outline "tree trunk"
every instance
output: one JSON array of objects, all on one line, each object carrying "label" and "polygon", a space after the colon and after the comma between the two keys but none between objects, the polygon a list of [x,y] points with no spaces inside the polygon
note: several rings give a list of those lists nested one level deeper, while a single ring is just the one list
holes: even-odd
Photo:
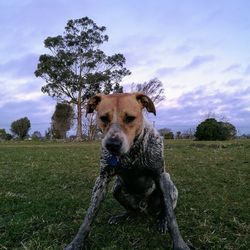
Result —
[{"label": "tree trunk", "polygon": [[88,139],[89,141],[93,141],[95,139],[96,131],[96,127],[95,118],[94,114],[90,114],[89,117],[88,132]]},{"label": "tree trunk", "polygon": [[82,109],[81,94],[81,90],[79,90],[77,104],[77,129],[76,138],[77,140],[81,140],[82,138]]}]

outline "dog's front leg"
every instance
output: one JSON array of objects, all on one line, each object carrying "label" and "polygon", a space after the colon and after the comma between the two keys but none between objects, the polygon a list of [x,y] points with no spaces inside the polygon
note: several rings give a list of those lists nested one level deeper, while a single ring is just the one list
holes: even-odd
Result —
[{"label": "dog's front leg", "polygon": [[176,219],[173,207],[173,204],[171,194],[172,183],[169,176],[164,172],[160,174],[159,178],[159,182],[163,196],[165,208],[165,214],[167,218],[167,220],[169,232],[173,241],[173,246],[174,250],[189,250],[189,248],[182,238]]},{"label": "dog's front leg", "polygon": [[92,222],[98,211],[107,191],[107,185],[110,179],[108,176],[104,175],[100,175],[97,179],[94,186],[92,193],[91,201],[83,222],[77,234],[73,240],[65,249],[66,250],[79,250],[84,248],[85,240],[87,237],[90,230],[90,227]]}]

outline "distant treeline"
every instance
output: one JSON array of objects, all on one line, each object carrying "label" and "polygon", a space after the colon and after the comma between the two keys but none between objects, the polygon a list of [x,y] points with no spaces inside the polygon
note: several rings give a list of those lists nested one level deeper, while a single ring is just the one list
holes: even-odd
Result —
[{"label": "distant treeline", "polygon": [[[78,139],[76,135],[71,135],[67,137],[67,132],[73,124],[73,109],[67,104],[57,104],[55,111],[52,117],[51,127],[46,130],[44,137],[40,131],[36,131],[29,135],[29,131],[31,127],[31,121],[26,117],[22,118],[12,122],[10,128],[11,134],[7,133],[5,129],[0,129],[0,140],[22,140],[26,139],[35,140],[39,140],[68,139],[73,140]],[[197,125],[196,129],[189,129],[185,131],[178,131],[175,133],[169,128],[164,128],[157,130],[164,139],[182,139],[205,140],[229,140],[237,138],[241,138],[250,139],[250,134],[244,134],[238,137],[236,127],[232,124],[228,122],[218,121],[214,118],[208,118]],[[91,122],[88,126],[83,134],[82,139],[85,140],[91,140],[100,139],[102,135],[101,131],[97,127],[94,117],[91,117]]]}]

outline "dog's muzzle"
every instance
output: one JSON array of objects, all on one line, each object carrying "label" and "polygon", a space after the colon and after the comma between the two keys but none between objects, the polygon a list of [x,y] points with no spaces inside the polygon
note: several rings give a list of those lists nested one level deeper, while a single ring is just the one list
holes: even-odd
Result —
[{"label": "dog's muzzle", "polygon": [[103,140],[102,145],[113,155],[119,156],[125,153],[129,150],[129,146],[128,144],[127,137],[122,130],[119,124],[117,123],[112,123],[107,134],[106,135]]},{"label": "dog's muzzle", "polygon": [[119,155],[121,151],[122,143],[122,141],[118,138],[108,138],[105,143],[105,146],[109,152],[110,150],[110,152],[115,155]]}]

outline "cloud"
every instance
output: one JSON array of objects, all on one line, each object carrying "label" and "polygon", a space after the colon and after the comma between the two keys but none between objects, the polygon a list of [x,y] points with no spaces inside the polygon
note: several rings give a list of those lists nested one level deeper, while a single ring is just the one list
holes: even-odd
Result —
[{"label": "cloud", "polygon": [[206,55],[208,56],[196,56],[187,64],[183,67],[183,70],[188,70],[195,69],[206,63],[210,62],[215,60],[215,56],[211,55]]},{"label": "cloud", "polygon": [[1,64],[0,65],[0,74],[6,76],[11,76],[11,78],[16,77],[32,77],[34,76],[34,72],[36,69],[38,63],[39,55],[35,54],[26,54],[26,55],[16,59],[15,60],[11,60],[5,63]]},{"label": "cloud", "polygon": [[168,127],[174,130],[174,131],[178,130],[182,131],[186,130],[190,128],[195,128],[201,121],[205,119],[206,115],[210,113],[214,113],[220,117],[225,117],[233,124],[243,133],[245,131],[247,132],[249,128],[245,125],[250,123],[250,86],[232,93],[221,91],[216,92],[218,93],[208,93],[206,87],[201,87],[195,90],[185,93],[179,97],[176,101],[176,105],[162,108],[159,108],[157,115],[158,118],[156,122],[156,127]]},{"label": "cloud", "polygon": [[18,119],[25,117],[25,116],[29,118],[31,122],[31,131],[39,130],[43,133],[45,129],[49,127],[50,123],[51,116],[53,112],[55,105],[55,101],[51,98],[47,96],[43,96],[32,100],[26,100],[18,101],[17,99],[13,99],[9,102],[4,105],[5,106],[0,106],[0,112],[1,116],[0,123],[0,128],[4,128],[7,130],[9,130],[12,122]]},{"label": "cloud", "polygon": [[222,73],[237,72],[239,72],[240,68],[241,70],[241,65],[239,64],[233,64],[229,66],[222,71]]},{"label": "cloud", "polygon": [[239,79],[232,79],[226,82],[226,85],[232,87],[239,86],[243,83],[246,82],[241,78],[237,78]]},{"label": "cloud", "polygon": [[179,68],[173,67],[165,67],[161,68],[154,73],[159,77],[163,77],[165,76],[174,74],[178,69]]},{"label": "cloud", "polygon": [[178,46],[173,50],[174,54],[180,55],[185,54],[189,52],[193,49],[191,46],[185,45],[182,45]]},{"label": "cloud", "polygon": [[245,70],[244,74],[246,75],[250,75],[250,66],[249,64]]},{"label": "cloud", "polygon": [[163,67],[155,71],[155,75],[159,77],[163,77],[171,75],[178,73],[187,71],[195,69],[211,61],[215,60],[215,56],[211,55],[205,55],[203,56],[195,56],[190,62],[183,66]]},{"label": "cloud", "polygon": [[3,80],[0,81],[0,93],[1,91],[0,107],[3,107],[5,104],[13,102],[31,101],[36,100],[43,96],[42,91],[41,93],[41,88],[44,83],[39,79],[33,77],[31,78],[19,78],[21,79],[16,78],[10,79],[12,78],[7,78]]}]

